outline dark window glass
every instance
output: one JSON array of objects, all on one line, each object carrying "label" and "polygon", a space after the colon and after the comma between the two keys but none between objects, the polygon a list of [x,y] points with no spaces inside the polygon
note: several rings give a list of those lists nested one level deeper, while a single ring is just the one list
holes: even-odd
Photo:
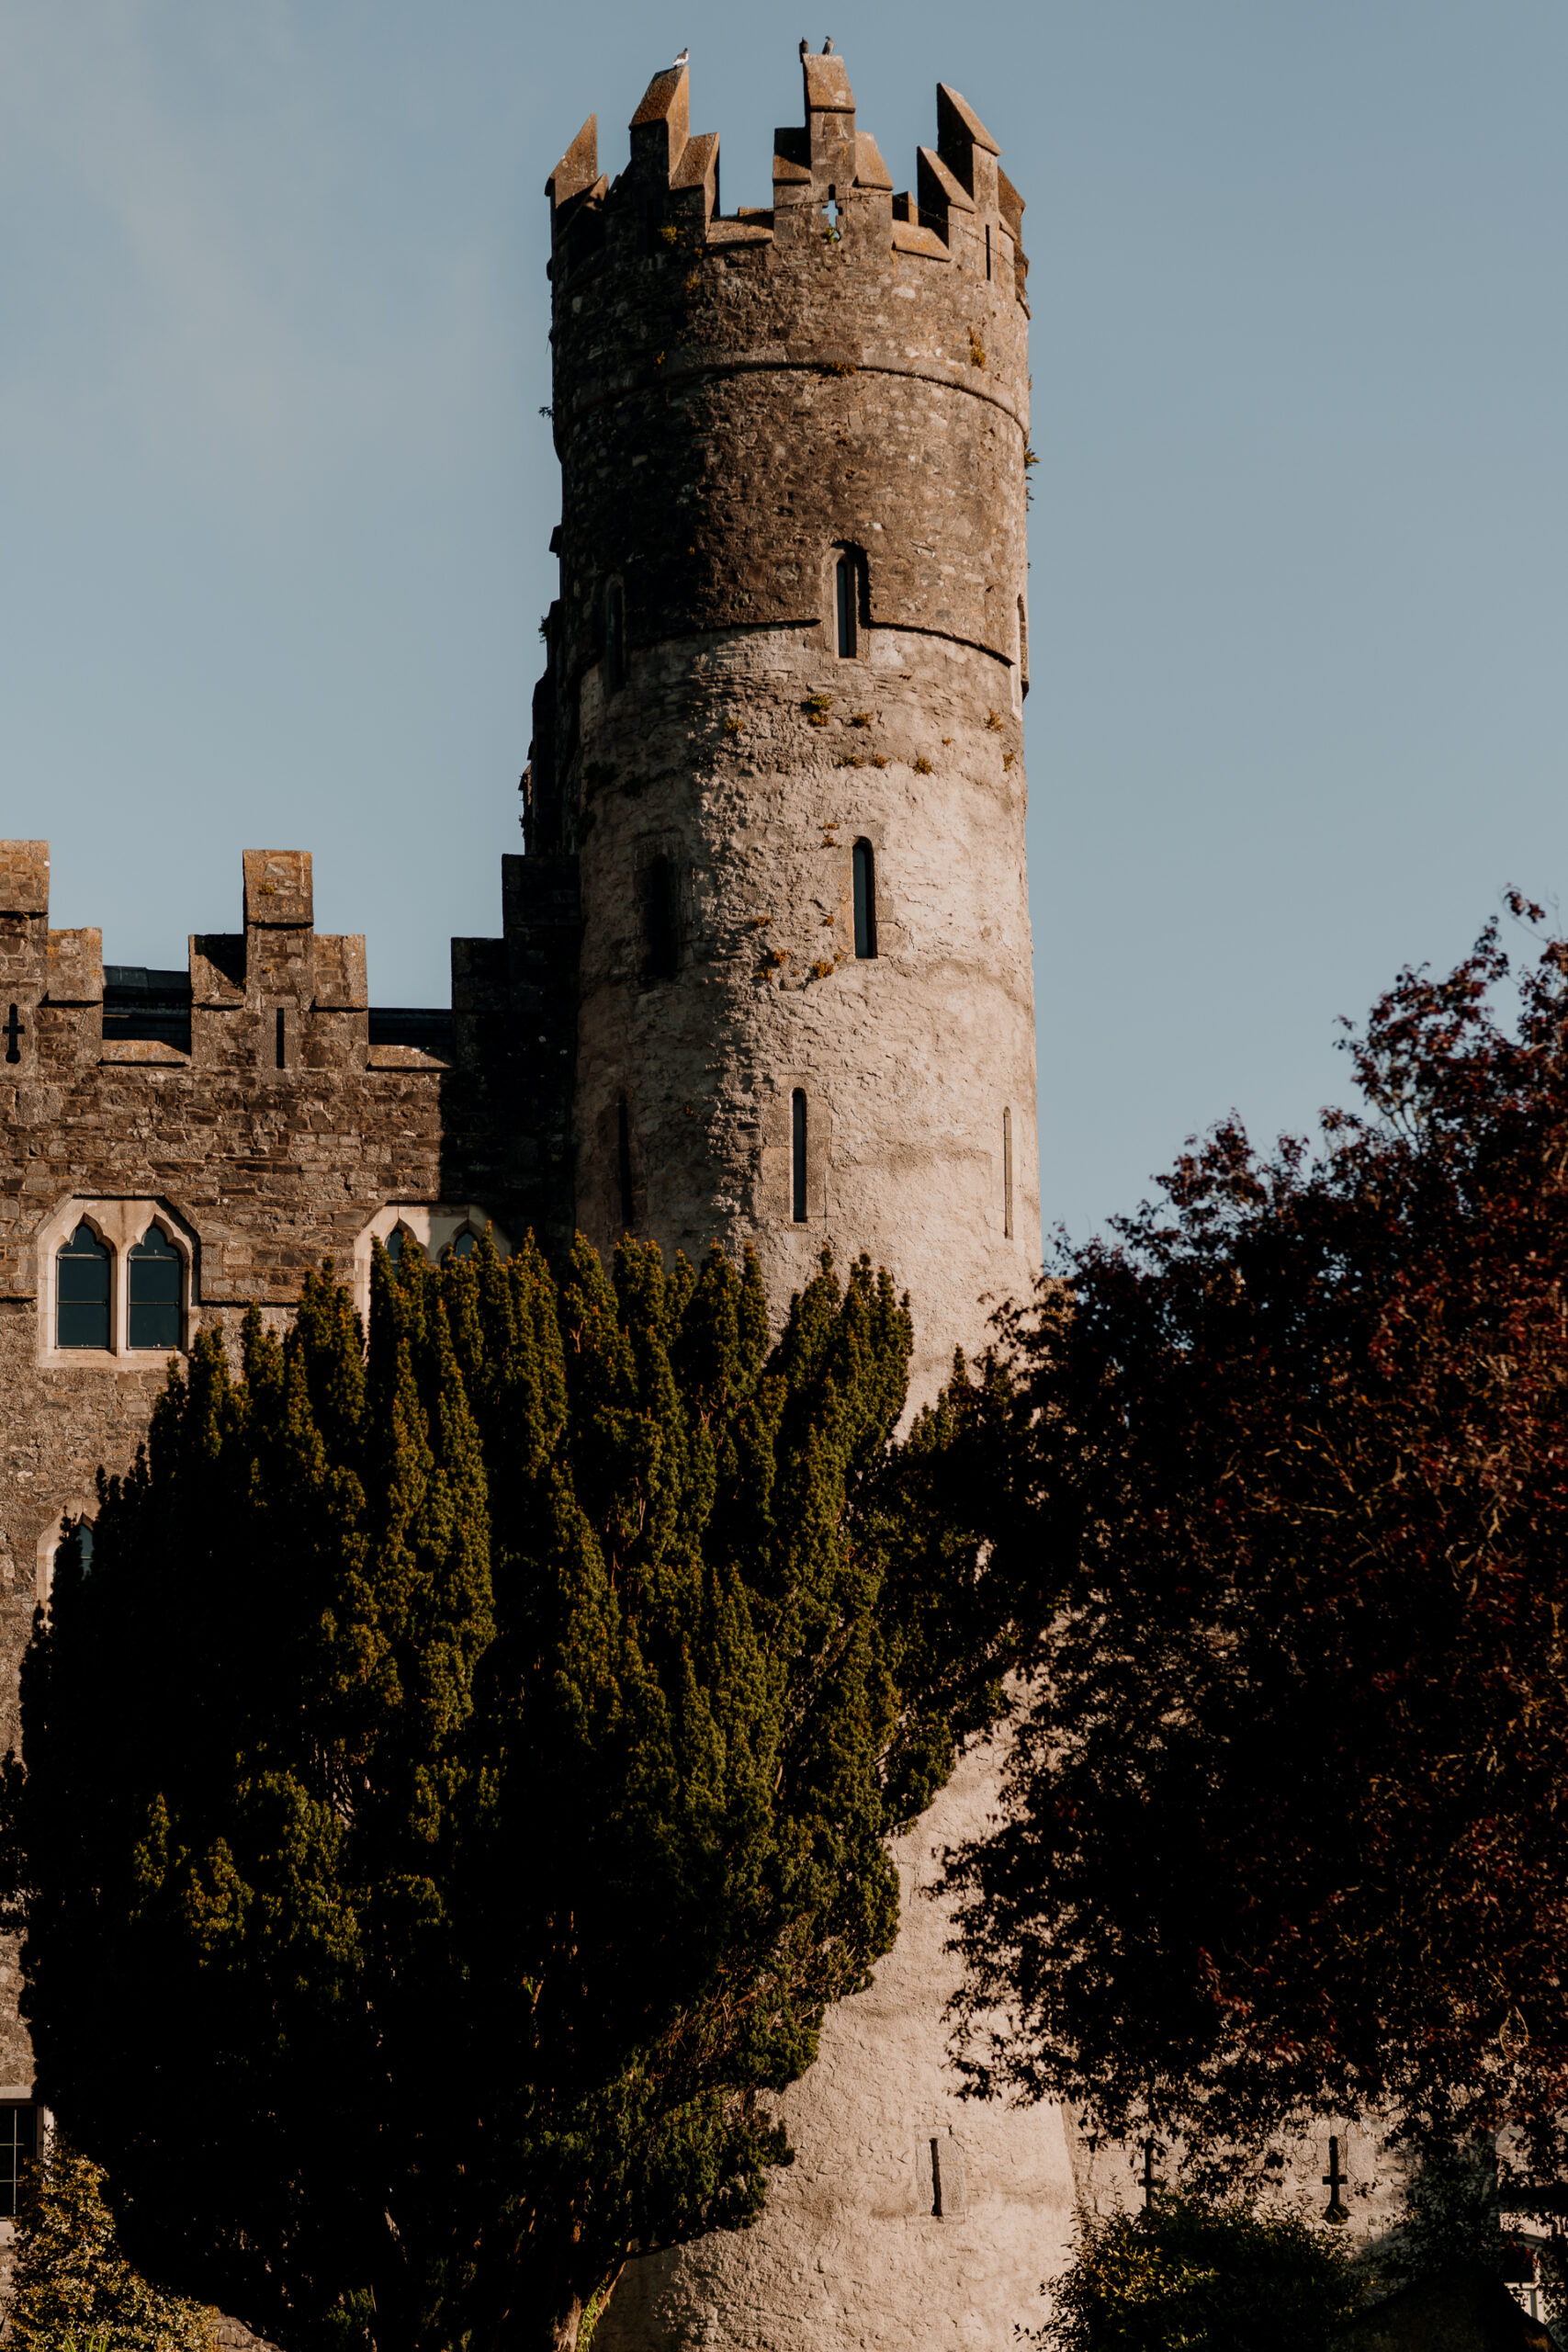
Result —
[{"label": "dark window glass", "polygon": [[605,618],[605,683],[607,693],[617,694],[626,683],[626,626],[624,592],[619,583],[613,583],[607,591]]},{"label": "dark window glass", "polygon": [[177,1350],[181,1343],[181,1295],[183,1267],[179,1253],[155,1224],[129,1254],[128,1340],[131,1349]]},{"label": "dark window glass", "polygon": [[857,652],[858,586],[856,560],[851,553],[840,555],[836,567],[837,626],[838,651],[840,658],[853,658]]},{"label": "dark window glass", "polygon": [[874,959],[877,956],[874,859],[871,843],[863,839],[855,842],[852,853],[854,949],[857,959]]},{"label": "dark window glass", "polygon": [[792,1214],[794,1222],[806,1222],[807,1216],[807,1098],[804,1090],[795,1089],[792,1097]]},{"label": "dark window glass", "polygon": [[14,2220],[17,2213],[18,2190],[24,2171],[35,2156],[37,2137],[37,2109],[30,2104],[0,2105],[0,2218]]},{"label": "dark window glass", "polygon": [[400,1225],[393,1231],[388,1238],[385,1245],[387,1255],[395,1267],[400,1262],[402,1252],[406,1229]]},{"label": "dark window glass", "polygon": [[1029,690],[1029,653],[1027,612],[1024,599],[1021,595],[1018,601],[1018,614],[1021,681],[1022,695],[1027,696]]},{"label": "dark window glass", "polygon": [[471,1229],[466,1229],[455,1238],[441,1252],[442,1264],[466,1260],[473,1254],[477,1247],[477,1238]]},{"label": "dark window glass", "polygon": [[61,1348],[109,1349],[110,1251],[83,1221],[57,1255],[57,1343]]},{"label": "dark window glass", "polygon": [[645,875],[645,907],[648,957],[647,966],[649,978],[666,979],[674,977],[677,961],[677,945],[674,902],[674,876],[670,858],[661,855],[651,859]]}]

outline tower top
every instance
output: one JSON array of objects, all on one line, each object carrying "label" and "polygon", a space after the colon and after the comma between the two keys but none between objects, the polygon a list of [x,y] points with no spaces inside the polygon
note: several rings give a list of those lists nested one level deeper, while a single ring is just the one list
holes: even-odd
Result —
[{"label": "tower top", "polygon": [[863,229],[886,239],[885,250],[914,253],[1009,283],[1027,311],[1021,222],[1025,202],[999,167],[998,145],[966,99],[946,84],[937,85],[937,145],[918,149],[915,188],[897,194],[874,138],[860,129],[846,61],[828,45],[816,54],[802,42],[803,121],[775,131],[772,208],[744,208],[726,218],[719,203],[718,133],[691,133],[690,75],[686,54],[654,75],[630,122],[631,154],[626,172],[612,183],[598,168],[596,115],[589,118],[548,177],[555,245],[573,263],[603,245],[603,209],[628,198],[660,204],[705,245],[777,242],[787,212],[868,197],[874,208]]}]

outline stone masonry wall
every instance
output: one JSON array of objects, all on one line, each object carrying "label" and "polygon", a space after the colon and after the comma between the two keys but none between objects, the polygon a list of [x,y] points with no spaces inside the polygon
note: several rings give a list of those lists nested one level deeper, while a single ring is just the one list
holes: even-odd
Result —
[{"label": "stone masonry wall", "polygon": [[[388,1231],[403,1206],[421,1236],[491,1220],[514,1242],[533,1225],[553,1247],[571,1230],[569,1131],[577,918],[571,860],[505,861],[502,938],[454,943],[455,1012],[376,1016],[368,1006],[364,939],[315,933],[308,854],[246,853],[243,929],[190,939],[185,1044],[112,1011],[107,1022],[100,933],[49,929],[47,843],[0,842],[0,1753],[19,1744],[17,1668],[47,1585],[62,1515],[91,1515],[97,1473],[129,1467],[167,1372],[164,1349],[130,1350],[123,1297],[129,1248],[155,1219],[182,1255],[184,1346],[204,1325],[234,1337],[252,1304],[283,1324],[306,1271],[328,1259],[364,1288],[370,1227]],[[57,1250],[82,1219],[115,1251],[110,1349],[59,1348],[53,1308]],[[14,2097],[32,2081],[13,1949],[0,1946],[0,2088]]]},{"label": "stone masonry wall", "polygon": [[[840,1262],[865,1250],[912,1295],[917,1400],[935,1393],[957,1345],[983,1347],[993,1306],[1028,1290],[1040,1263],[1033,1020],[1023,827],[1028,383],[1019,203],[983,126],[954,92],[938,92],[938,149],[920,151],[917,195],[899,200],[874,141],[859,130],[843,61],[805,56],[806,124],[776,134],[773,210],[725,219],[717,210],[717,139],[688,136],[685,69],[657,75],[633,122],[631,166],[613,186],[600,176],[591,124],[552,175],[556,442],[562,459],[561,582],[536,713],[530,842],[577,850],[582,906],[577,1113],[579,1221],[603,1248],[628,1225],[669,1249],[756,1248],[777,1316],[829,1244]],[[942,1846],[984,1821],[995,1774],[976,1756],[899,1851],[905,1924],[873,1987],[828,2018],[818,2061],[784,2103],[796,2153],[756,2229],[633,2262],[595,2331],[601,2352],[825,2352],[829,2346],[999,2346],[1039,2315],[1039,2288],[1067,2244],[1074,2187],[1062,2117],[964,2107],[945,2060],[946,1921],[930,1894]],[[874,856],[874,953],[856,955],[852,861],[857,842]],[[804,1198],[797,1200],[793,1099],[805,1097]]]}]

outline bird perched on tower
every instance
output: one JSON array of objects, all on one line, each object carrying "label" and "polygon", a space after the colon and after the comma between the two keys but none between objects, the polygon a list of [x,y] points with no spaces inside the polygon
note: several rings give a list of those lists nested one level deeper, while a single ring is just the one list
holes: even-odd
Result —
[{"label": "bird perched on tower", "polygon": [[822,54],[829,55],[833,53],[833,41],[831,36],[826,38],[823,46]]},{"label": "bird perched on tower", "polygon": [[672,67],[669,70],[675,70],[685,66],[689,62],[690,51],[688,47],[683,47],[672,62]]}]

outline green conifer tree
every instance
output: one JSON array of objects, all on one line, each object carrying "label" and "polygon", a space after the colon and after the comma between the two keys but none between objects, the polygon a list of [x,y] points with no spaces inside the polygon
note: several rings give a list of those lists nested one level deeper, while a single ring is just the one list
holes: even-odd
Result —
[{"label": "green conifer tree", "polygon": [[964,1383],[897,1447],[911,1337],[907,1306],[863,1259],[841,1285],[826,1260],[773,1348],[760,1274],[713,1253],[699,1271],[627,1241],[608,1272],[580,1241],[557,1283],[532,1242],[504,1263],[490,1245],[446,1271],[375,1251],[368,1347],[332,1270],[310,1278],[286,1340],[247,1322],[238,1381],[211,1334],[170,1381],[134,1471],[103,1487],[90,1570],[68,1545],[24,1675],[27,1777],[16,1810],[28,1886],[25,1967],[42,2092],[112,2177],[127,2243],[168,2275],[296,2346],[571,2346],[633,2251],[753,2221],[787,2146],[768,2102],[811,2063],[826,2006],[863,1985],[897,1931],[897,1887],[885,1842],[946,1777],[959,1742],[996,1716],[1013,1649],[1010,1609],[951,1500],[976,1392]]}]

